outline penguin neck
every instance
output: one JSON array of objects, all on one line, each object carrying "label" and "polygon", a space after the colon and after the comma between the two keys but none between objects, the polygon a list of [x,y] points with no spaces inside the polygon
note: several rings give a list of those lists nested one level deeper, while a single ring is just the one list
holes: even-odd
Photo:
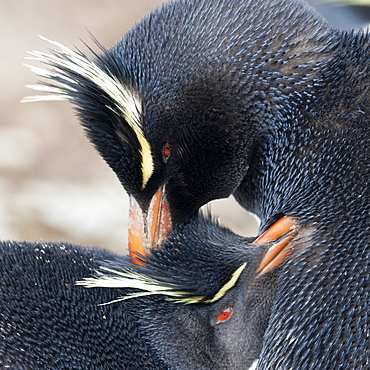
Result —
[{"label": "penguin neck", "polygon": [[281,122],[288,121],[290,126],[293,116],[318,117],[327,116],[332,121],[338,111],[343,113],[344,103],[346,104],[346,112],[354,111],[357,117],[359,107],[363,110],[367,111],[369,91],[370,61],[370,35],[362,31],[353,31],[342,32],[332,29],[324,29],[320,35],[310,39],[310,44],[301,49],[297,46],[291,57],[283,61],[283,66],[279,66],[279,62],[275,57],[270,60],[264,68],[264,72],[252,83],[257,86],[256,91],[263,91],[269,106],[270,113],[267,126],[262,129],[280,129]]},{"label": "penguin neck", "polygon": [[[261,228],[277,215],[291,214],[298,215],[301,206],[296,202],[304,196],[302,192],[309,194],[312,190],[309,183],[306,187],[301,187],[305,181],[305,173],[300,170],[304,165],[304,159],[297,155],[298,142],[305,142],[301,130],[289,127],[289,129],[274,130],[270,131],[268,137],[259,141],[259,145],[254,148],[247,174],[242,183],[234,194],[237,201],[245,208],[259,217],[261,221]],[[305,155],[309,158],[311,153],[306,151]]]},{"label": "penguin neck", "polygon": [[[363,33],[344,32],[337,40],[326,60],[321,62],[320,73],[315,72],[310,80],[302,81],[301,88],[287,94],[280,90],[280,95],[275,96],[274,106],[267,123],[254,146],[247,173],[242,183],[234,194],[238,202],[245,208],[258,216],[261,220],[261,229],[278,215],[291,214],[307,219],[318,213],[323,203],[323,185],[319,181],[325,182],[325,194],[329,194],[334,186],[345,182],[343,173],[340,181],[336,170],[338,161],[353,167],[356,161],[355,154],[338,150],[347,140],[347,147],[357,147],[365,135],[367,125],[366,118],[370,115],[369,86],[370,67],[369,36]],[[327,202],[335,202],[333,194],[332,199],[325,198]],[[367,149],[356,149],[362,151],[358,156]],[[353,194],[359,196],[360,190]],[[350,175],[346,181],[351,182]],[[349,94],[349,88],[354,92]]]}]

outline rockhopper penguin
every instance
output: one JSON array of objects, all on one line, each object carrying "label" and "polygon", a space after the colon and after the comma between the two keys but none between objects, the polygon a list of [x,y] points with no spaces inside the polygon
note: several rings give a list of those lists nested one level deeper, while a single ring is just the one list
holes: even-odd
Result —
[{"label": "rockhopper penguin", "polygon": [[[193,219],[187,223],[176,227],[160,250],[156,250],[145,260],[145,268],[132,263],[129,257],[115,255],[107,251],[62,243],[0,242],[0,368],[41,370],[84,369],[134,370],[167,369],[247,369],[258,359],[272,303],[277,290],[275,266],[284,261],[291,248],[289,242],[298,230],[288,223],[283,239],[263,246],[268,239],[266,234],[253,243],[251,239],[242,238],[219,226],[208,218]],[[277,256],[266,261],[266,256],[272,252]]]},{"label": "rockhopper penguin", "polygon": [[294,215],[302,225],[301,232],[310,233],[310,242],[297,243],[293,257],[280,270],[280,285],[267,330],[259,365],[259,369],[360,369],[370,367],[370,273],[369,130],[370,42],[368,33],[361,31],[340,31],[330,26],[302,0],[178,0],[168,2],[148,15],[111,48],[92,58],[53,42],[56,49],[49,53],[32,52],[32,57],[49,65],[49,70],[36,69],[36,73],[50,80],[38,90],[49,92],[54,98],[70,100],[76,105],[81,121],[94,145],[114,171],[131,197],[130,248],[144,255],[147,247],[160,243],[175,223],[184,221],[210,200],[234,194],[240,205],[260,216],[262,232],[283,215]]}]

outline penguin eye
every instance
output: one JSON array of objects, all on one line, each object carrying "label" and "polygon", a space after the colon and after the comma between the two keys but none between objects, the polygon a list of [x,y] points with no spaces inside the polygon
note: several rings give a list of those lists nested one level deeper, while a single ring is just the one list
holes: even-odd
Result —
[{"label": "penguin eye", "polygon": [[219,323],[227,321],[231,316],[233,313],[233,309],[230,307],[229,307],[218,314],[216,319],[216,323],[219,324]]},{"label": "penguin eye", "polygon": [[167,141],[166,143],[163,147],[163,159],[164,163],[166,163],[168,159],[169,158],[171,153],[171,149],[169,144]]}]

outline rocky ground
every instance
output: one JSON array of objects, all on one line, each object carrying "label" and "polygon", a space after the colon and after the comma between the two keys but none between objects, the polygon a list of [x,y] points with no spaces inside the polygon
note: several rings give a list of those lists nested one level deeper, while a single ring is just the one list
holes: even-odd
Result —
[{"label": "rocky ground", "polygon": [[[112,172],[89,144],[68,103],[55,102],[45,103],[20,103],[21,98],[33,93],[23,85],[35,83],[36,77],[23,65],[27,50],[47,50],[48,45],[38,38],[39,34],[71,47],[78,46],[85,50],[81,40],[89,41],[89,31],[106,47],[112,44],[131,26],[151,9],[160,4],[163,0],[20,0],[14,1],[0,0],[0,238],[23,240],[60,240],[99,246],[124,254],[126,246],[127,214],[127,196]],[[221,221],[242,235],[255,235],[257,227],[257,221],[229,199],[212,204],[212,212],[220,215]]]}]

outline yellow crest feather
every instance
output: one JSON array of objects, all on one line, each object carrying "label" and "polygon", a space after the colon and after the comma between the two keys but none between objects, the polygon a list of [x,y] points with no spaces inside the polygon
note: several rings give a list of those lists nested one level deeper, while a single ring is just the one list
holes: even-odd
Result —
[{"label": "yellow crest feather", "polygon": [[234,287],[240,276],[248,263],[245,262],[233,273],[229,281],[221,287],[219,291],[215,294],[213,298],[206,300],[204,296],[191,296],[190,293],[178,290],[179,286],[174,284],[165,283],[140,273],[133,271],[117,271],[103,266],[100,270],[115,274],[113,276],[98,272],[98,276],[90,278],[86,278],[81,281],[77,281],[75,284],[89,288],[132,288],[141,290],[141,292],[130,293],[125,296],[119,297],[114,300],[100,305],[104,305],[139,297],[154,295],[165,295],[167,299],[176,303],[188,304],[203,303],[212,303],[217,301],[223,297],[232,287]]},{"label": "yellow crest feather", "polygon": [[[71,71],[91,81],[109,96],[112,101],[112,106],[106,106],[116,114],[123,117],[134,132],[139,142],[142,161],[141,165],[142,171],[142,188],[144,188],[154,171],[154,164],[152,154],[151,147],[142,130],[142,107],[139,99],[133,90],[125,86],[112,74],[103,70],[95,63],[84,56],[55,41],[52,41],[40,36],[43,39],[56,46],[60,50],[53,50],[53,54],[35,51],[28,52],[31,56],[29,59],[35,60],[54,67],[55,71],[50,71],[46,69],[30,66],[28,67],[37,75],[46,78],[51,78],[64,80],[76,83],[71,77],[67,76],[65,70]],[[53,95],[41,95],[26,97],[21,101],[26,102],[60,100],[74,100],[67,93],[67,91],[77,91],[66,83],[60,82],[61,88],[44,85],[28,85],[26,86],[34,90],[48,93]]]}]

